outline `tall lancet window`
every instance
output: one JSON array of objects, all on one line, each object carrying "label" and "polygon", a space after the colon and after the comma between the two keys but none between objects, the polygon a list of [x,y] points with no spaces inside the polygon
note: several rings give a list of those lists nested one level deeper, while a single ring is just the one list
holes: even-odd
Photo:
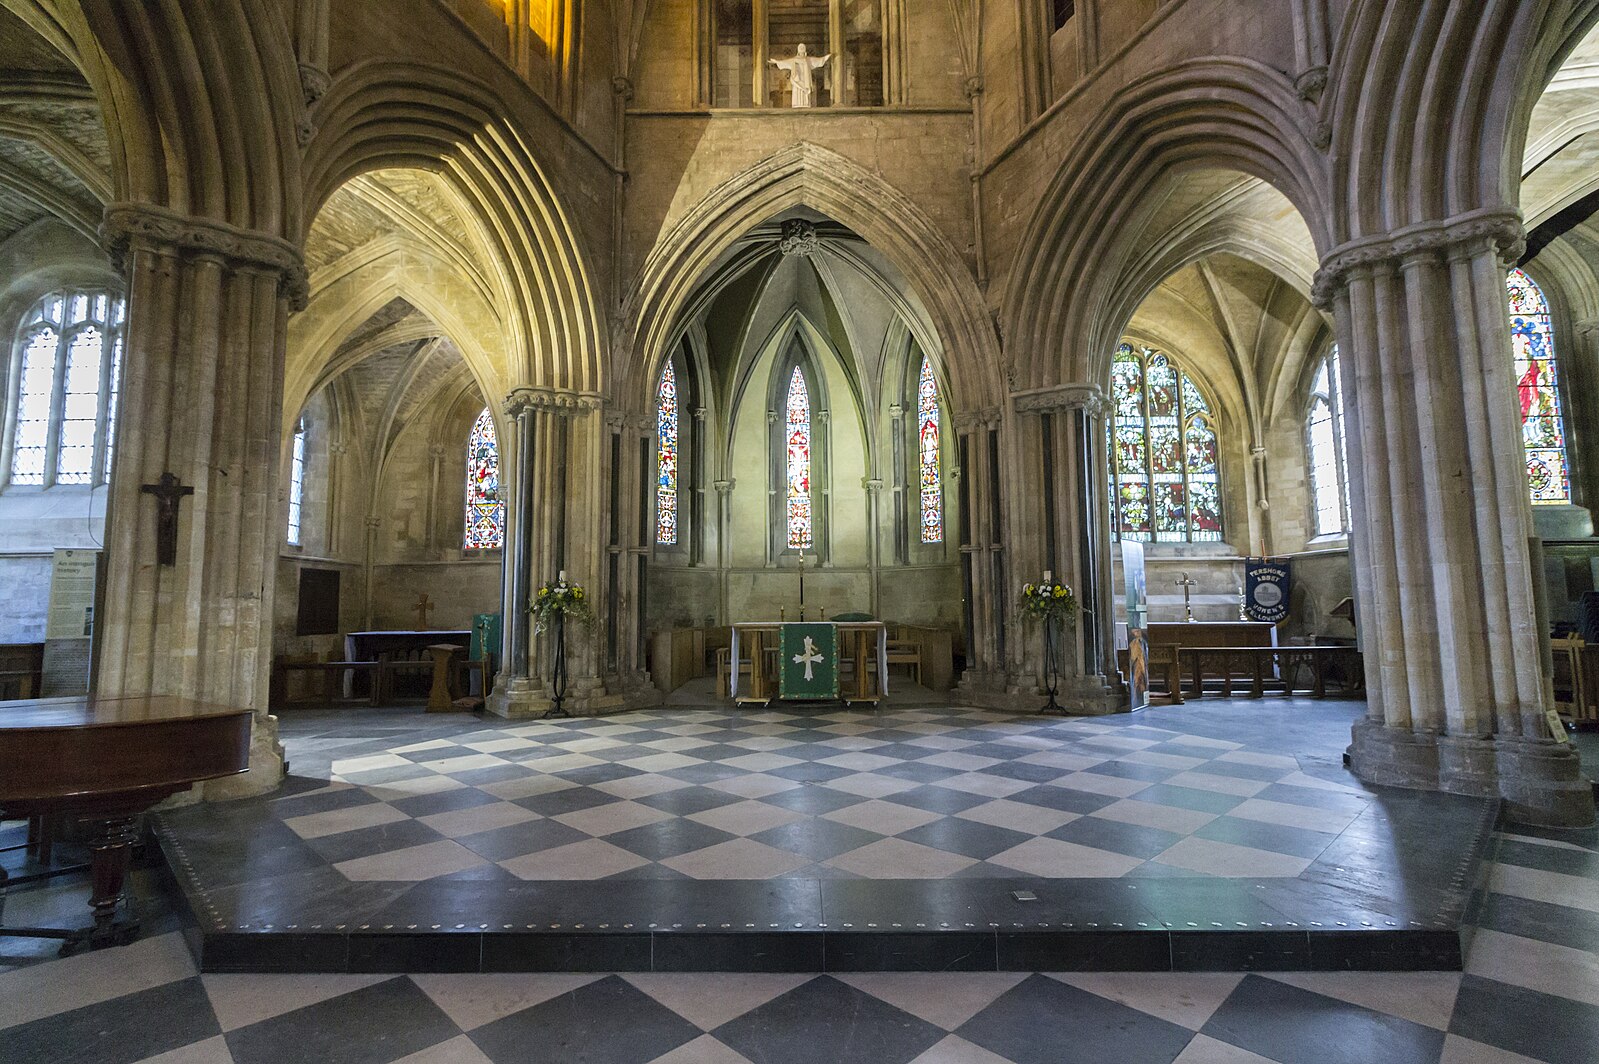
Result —
[{"label": "tall lancet window", "polygon": [[475,421],[469,434],[466,469],[466,504],[464,546],[468,550],[496,549],[504,545],[504,503],[500,492],[499,457],[495,427],[490,411],[486,406]]},{"label": "tall lancet window", "polygon": [[941,426],[936,383],[929,358],[923,356],[918,378],[917,391],[921,542],[929,544],[942,542],[944,537],[943,500],[940,456]]},{"label": "tall lancet window", "polygon": [[1346,533],[1350,528],[1350,513],[1347,475],[1346,432],[1341,390],[1341,372],[1337,347],[1335,345],[1318,370],[1312,385],[1306,432],[1316,536]]},{"label": "tall lancet window", "polygon": [[1112,440],[1112,474],[1117,531],[1119,539],[1157,542],[1218,541],[1222,538],[1216,431],[1210,406],[1190,377],[1175,366],[1165,353],[1124,343],[1119,347],[1112,369],[1114,420]]},{"label": "tall lancet window", "polygon": [[810,394],[800,366],[795,366],[788,383],[785,402],[786,420],[786,540],[789,550],[807,550],[814,546],[812,484],[812,411]]},{"label": "tall lancet window", "polygon": [[1570,503],[1571,496],[1557,366],[1549,306],[1539,286],[1520,268],[1508,271],[1507,287],[1517,392],[1522,424],[1530,496],[1534,504]]},{"label": "tall lancet window", "polygon": [[290,545],[299,546],[302,541],[302,518],[306,452],[306,427],[303,418],[297,424],[292,442],[289,484],[289,497],[287,541]]},{"label": "tall lancet window", "polygon": [[657,390],[658,475],[656,497],[656,540],[659,545],[674,546],[678,540],[679,434],[679,401],[677,380],[672,362],[669,358],[662,371]]},{"label": "tall lancet window", "polygon": [[109,481],[115,440],[116,392],[120,382],[124,305],[121,298],[103,291],[66,291],[44,296],[24,314],[14,349],[19,365],[9,483],[14,486],[99,485]]}]

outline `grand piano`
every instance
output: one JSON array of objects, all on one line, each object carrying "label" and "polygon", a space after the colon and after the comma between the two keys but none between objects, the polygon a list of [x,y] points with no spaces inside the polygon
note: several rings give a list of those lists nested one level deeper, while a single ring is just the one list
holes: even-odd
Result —
[{"label": "grand piano", "polygon": [[[136,817],[159,802],[202,781],[248,771],[252,716],[250,710],[167,696],[114,698],[76,697],[25,700],[0,704],[0,820],[56,814],[82,822],[92,829],[91,864],[93,926],[81,930],[0,927],[0,934],[64,939],[63,954],[85,944],[94,948],[131,941],[139,931],[135,915],[117,919],[136,833]],[[0,867],[0,890],[4,889],[7,873]]]}]

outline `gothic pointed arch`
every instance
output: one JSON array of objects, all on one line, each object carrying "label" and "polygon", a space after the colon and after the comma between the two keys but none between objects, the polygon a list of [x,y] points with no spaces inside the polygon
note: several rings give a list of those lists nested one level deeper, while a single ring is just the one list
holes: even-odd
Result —
[{"label": "gothic pointed arch", "polygon": [[[508,383],[596,395],[604,389],[605,332],[587,255],[559,194],[520,125],[507,112],[513,109],[484,83],[455,72],[414,64],[367,62],[344,71],[318,106],[319,130],[306,151],[307,198],[319,207],[338,187],[359,174],[383,168],[419,168],[437,172],[459,200],[489,254],[486,264],[498,303],[506,309],[506,350],[513,354]],[[589,160],[595,171],[606,170],[605,163]]]},{"label": "gothic pointed arch", "polygon": [[926,308],[910,322],[924,348],[961,353],[950,361],[952,401],[963,408],[997,405],[1002,392],[998,338],[965,256],[917,205],[879,176],[831,150],[802,141],[763,160],[711,190],[664,231],[649,254],[625,305],[634,358],[622,393],[630,405],[647,402],[653,369],[671,344],[696,287],[724,254],[753,227],[793,207],[808,207],[848,227],[887,256],[904,275],[919,279],[917,293]]},{"label": "gothic pointed arch", "polygon": [[1019,388],[1043,388],[1074,380],[1097,381],[1105,376],[1121,330],[1136,301],[1128,305],[1124,274],[1159,184],[1172,174],[1195,169],[1232,170],[1264,181],[1282,194],[1306,223],[1312,243],[1319,249],[1328,244],[1324,161],[1313,140],[1314,112],[1282,73],[1243,58],[1189,61],[1131,83],[1112,96],[1096,121],[1080,137],[1035,210],[1005,286],[1002,318]]}]

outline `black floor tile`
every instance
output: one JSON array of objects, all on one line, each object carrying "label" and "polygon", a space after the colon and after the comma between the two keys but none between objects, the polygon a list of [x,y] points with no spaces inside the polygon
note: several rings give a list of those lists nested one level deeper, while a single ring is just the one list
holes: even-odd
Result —
[{"label": "black floor tile", "polygon": [[1476,925],[1498,931],[1599,953],[1599,913],[1500,894],[1489,894],[1475,920]]},{"label": "black floor tile", "polygon": [[586,1064],[643,1064],[699,1036],[699,1029],[621,979],[613,975],[492,1022],[469,1033],[472,1040],[494,1064],[523,1064],[528,1061],[582,1061]]},{"label": "black floor tile", "polygon": [[1599,1048],[1599,1007],[1466,974],[1462,981],[1449,1029],[1452,1033],[1535,1059],[1563,1064],[1594,1060]]},{"label": "black floor tile", "polygon": [[565,813],[574,812],[622,801],[616,796],[590,787],[578,786],[527,797],[515,800],[515,804],[546,817],[553,817]]},{"label": "black floor tile", "polygon": [[750,836],[753,841],[807,857],[816,862],[825,861],[846,852],[877,841],[881,835],[818,817],[814,817],[760,832]]},{"label": "black floor tile", "polygon": [[1170,1064],[1192,1039],[1189,1030],[1039,974],[1028,977],[955,1031],[957,1035],[1018,1064],[1104,1064],[1123,1061],[1145,1064]]},{"label": "black floor tile", "polygon": [[1008,796],[1008,800],[1030,804],[1072,813],[1085,814],[1092,813],[1119,800],[1115,797],[1046,784],[1033,787]]},{"label": "black floor tile", "polygon": [[57,1064],[69,1060],[74,1064],[128,1064],[212,1037],[221,1031],[199,978],[189,978],[22,1024],[0,1032],[0,1058],[11,1064]]},{"label": "black floor tile", "polygon": [[1242,797],[1197,789],[1157,783],[1130,797],[1135,800],[1219,814],[1225,813],[1244,801]]},{"label": "black floor tile", "polygon": [[[271,802],[269,807],[272,814],[280,819],[285,819],[374,803],[378,800],[357,786],[344,789],[277,798]],[[319,780],[323,787],[327,786],[327,780]]]},{"label": "black floor tile", "polygon": [[582,841],[590,837],[582,832],[552,819],[539,819],[506,826],[457,838],[457,842],[490,861],[503,861],[538,851]]},{"label": "black floor tile", "polygon": [[495,803],[500,800],[496,796],[472,787],[462,787],[446,791],[393,800],[387,804],[413,817],[419,817]]},{"label": "black floor tile", "polygon": [[983,860],[1028,841],[1032,835],[954,816],[947,816],[923,826],[901,833],[895,837],[943,851]]},{"label": "black floor tile", "polygon": [[1293,1064],[1434,1064],[1442,1053],[1444,1032],[1257,976],[1246,976],[1201,1030],[1204,1034],[1276,1061]]},{"label": "black floor tile", "polygon": [[731,840],[738,837],[681,816],[606,836],[604,841],[656,862]]},{"label": "black floor tile", "polygon": [[758,1064],[814,1064],[817,1060],[835,1064],[906,1064],[944,1038],[945,1031],[830,977],[819,976],[712,1031],[716,1038]]},{"label": "black floor tile", "polygon": [[640,803],[682,817],[746,800],[740,796],[701,786],[693,786],[642,797],[636,800]]},{"label": "black floor tile", "polygon": [[290,1061],[338,1061],[342,1064],[386,1064],[460,1034],[455,1024],[409,979],[398,977],[229,1032],[225,1039],[236,1064],[285,1064]]},{"label": "black floor tile", "polygon": [[1122,823],[1092,816],[1083,816],[1047,833],[1047,837],[1148,860],[1163,852],[1182,838],[1179,834],[1159,829]]},{"label": "black floor tile", "polygon": [[926,811],[953,814],[992,801],[992,797],[929,784],[922,787],[886,796],[883,800]]},{"label": "black floor tile", "polygon": [[1336,839],[1336,835],[1223,815],[1200,828],[1193,834],[1202,838],[1305,858],[1316,858]]},{"label": "black floor tile", "polygon": [[417,820],[409,819],[306,840],[307,845],[330,863],[336,863],[439,841],[445,836]]}]

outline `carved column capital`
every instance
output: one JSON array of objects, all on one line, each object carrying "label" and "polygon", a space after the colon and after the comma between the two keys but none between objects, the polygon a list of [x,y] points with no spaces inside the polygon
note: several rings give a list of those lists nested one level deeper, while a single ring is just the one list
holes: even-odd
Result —
[{"label": "carved column capital", "polygon": [[1498,208],[1467,212],[1446,220],[1414,224],[1388,233],[1358,238],[1338,247],[1323,259],[1312,286],[1312,300],[1319,309],[1329,309],[1337,293],[1352,281],[1378,271],[1391,271],[1428,260],[1456,259],[1492,249],[1507,267],[1515,262],[1525,249],[1525,230],[1518,214]]},{"label": "carved column capital", "polygon": [[1018,413],[1049,413],[1067,410],[1084,410],[1091,414],[1102,415],[1109,411],[1110,402],[1098,385],[1087,383],[1071,383],[1048,388],[1030,390],[1013,394],[1012,398]]},{"label": "carved column capital", "polygon": [[106,207],[100,229],[100,242],[121,272],[127,272],[126,254],[139,248],[165,249],[186,257],[209,257],[229,265],[278,274],[279,290],[295,310],[305,309],[309,295],[308,275],[300,250],[286,240],[264,233],[247,230],[211,220],[188,217],[157,206],[134,203],[113,203]]},{"label": "carved column capital", "polygon": [[534,410],[545,410],[561,416],[574,416],[600,409],[601,397],[596,394],[544,387],[524,386],[512,390],[505,398],[504,411],[512,417],[520,417],[522,413]]}]

